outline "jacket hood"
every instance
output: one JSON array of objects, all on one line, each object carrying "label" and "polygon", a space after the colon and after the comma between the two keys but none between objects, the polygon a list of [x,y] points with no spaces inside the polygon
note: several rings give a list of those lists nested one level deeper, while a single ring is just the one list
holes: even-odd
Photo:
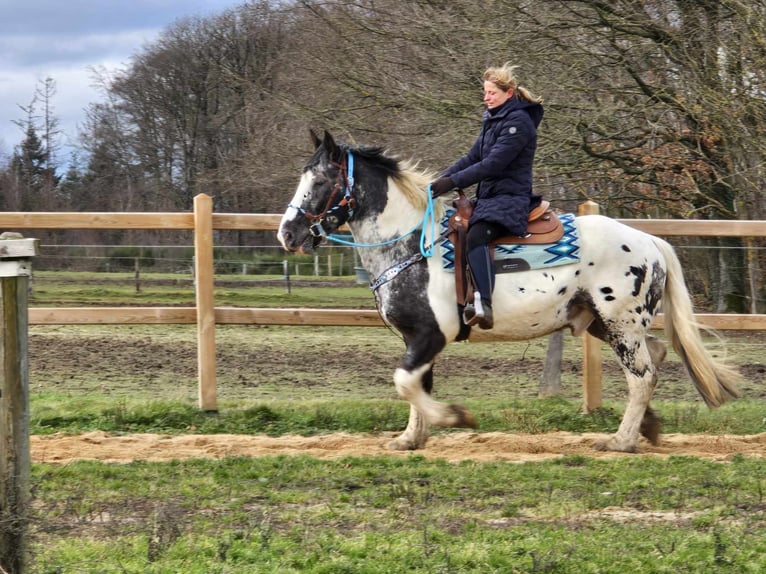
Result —
[{"label": "jacket hood", "polygon": [[493,117],[502,117],[513,111],[520,110],[525,110],[529,115],[536,128],[541,122],[544,112],[543,106],[539,103],[520,99],[515,95],[493,112],[489,110],[485,110],[484,114],[484,118]]}]

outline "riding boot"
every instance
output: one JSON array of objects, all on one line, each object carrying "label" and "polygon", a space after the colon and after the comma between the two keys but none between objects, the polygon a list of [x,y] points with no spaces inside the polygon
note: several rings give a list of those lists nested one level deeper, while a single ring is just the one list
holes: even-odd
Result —
[{"label": "riding boot", "polygon": [[469,326],[478,325],[479,328],[487,330],[493,328],[492,301],[492,294],[494,286],[494,271],[491,258],[490,247],[486,245],[481,245],[471,250],[467,256],[470,269],[477,291],[475,298],[473,316],[465,316],[464,319]]}]

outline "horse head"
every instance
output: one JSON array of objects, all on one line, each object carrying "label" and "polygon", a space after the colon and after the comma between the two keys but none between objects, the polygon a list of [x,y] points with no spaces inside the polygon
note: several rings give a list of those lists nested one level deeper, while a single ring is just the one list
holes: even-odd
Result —
[{"label": "horse head", "polygon": [[294,196],[281,220],[277,237],[284,248],[289,252],[311,253],[323,240],[326,236],[335,232],[353,216],[356,201],[354,196],[353,169],[353,156],[344,148],[338,145],[331,134],[325,130],[322,140],[311,130],[310,133],[314,147],[314,154],[304,168]]}]

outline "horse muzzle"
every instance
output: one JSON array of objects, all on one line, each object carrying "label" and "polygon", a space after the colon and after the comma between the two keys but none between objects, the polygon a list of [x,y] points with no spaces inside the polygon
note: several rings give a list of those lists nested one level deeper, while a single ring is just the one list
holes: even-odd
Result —
[{"label": "horse muzzle", "polygon": [[291,226],[283,224],[278,231],[277,237],[284,249],[289,252],[303,254],[314,254],[316,249],[323,239],[323,235],[315,235],[309,232],[309,228],[303,227],[296,230],[290,229]]}]

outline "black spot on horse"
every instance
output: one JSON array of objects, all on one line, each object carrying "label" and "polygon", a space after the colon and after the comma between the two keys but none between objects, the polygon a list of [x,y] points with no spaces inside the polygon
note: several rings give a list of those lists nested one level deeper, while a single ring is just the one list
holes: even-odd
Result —
[{"label": "black spot on horse", "polygon": [[647,269],[645,265],[640,266],[642,267],[631,266],[629,272],[635,276],[634,284],[634,288],[632,294],[633,296],[637,296],[640,292],[642,286],[646,278]]},{"label": "black spot on horse", "polygon": [[558,291],[558,295],[564,295],[567,291],[567,287],[565,286]]},{"label": "black spot on horse", "polygon": [[610,287],[602,287],[601,289],[600,287],[600,292],[606,295],[604,299],[606,300],[604,301],[611,301],[615,300],[615,297],[610,293],[613,293],[613,289]]},{"label": "black spot on horse", "polygon": [[666,278],[666,274],[659,262],[655,261],[652,267],[652,278],[648,291],[647,289],[644,307],[649,315],[653,317],[660,303]]}]

